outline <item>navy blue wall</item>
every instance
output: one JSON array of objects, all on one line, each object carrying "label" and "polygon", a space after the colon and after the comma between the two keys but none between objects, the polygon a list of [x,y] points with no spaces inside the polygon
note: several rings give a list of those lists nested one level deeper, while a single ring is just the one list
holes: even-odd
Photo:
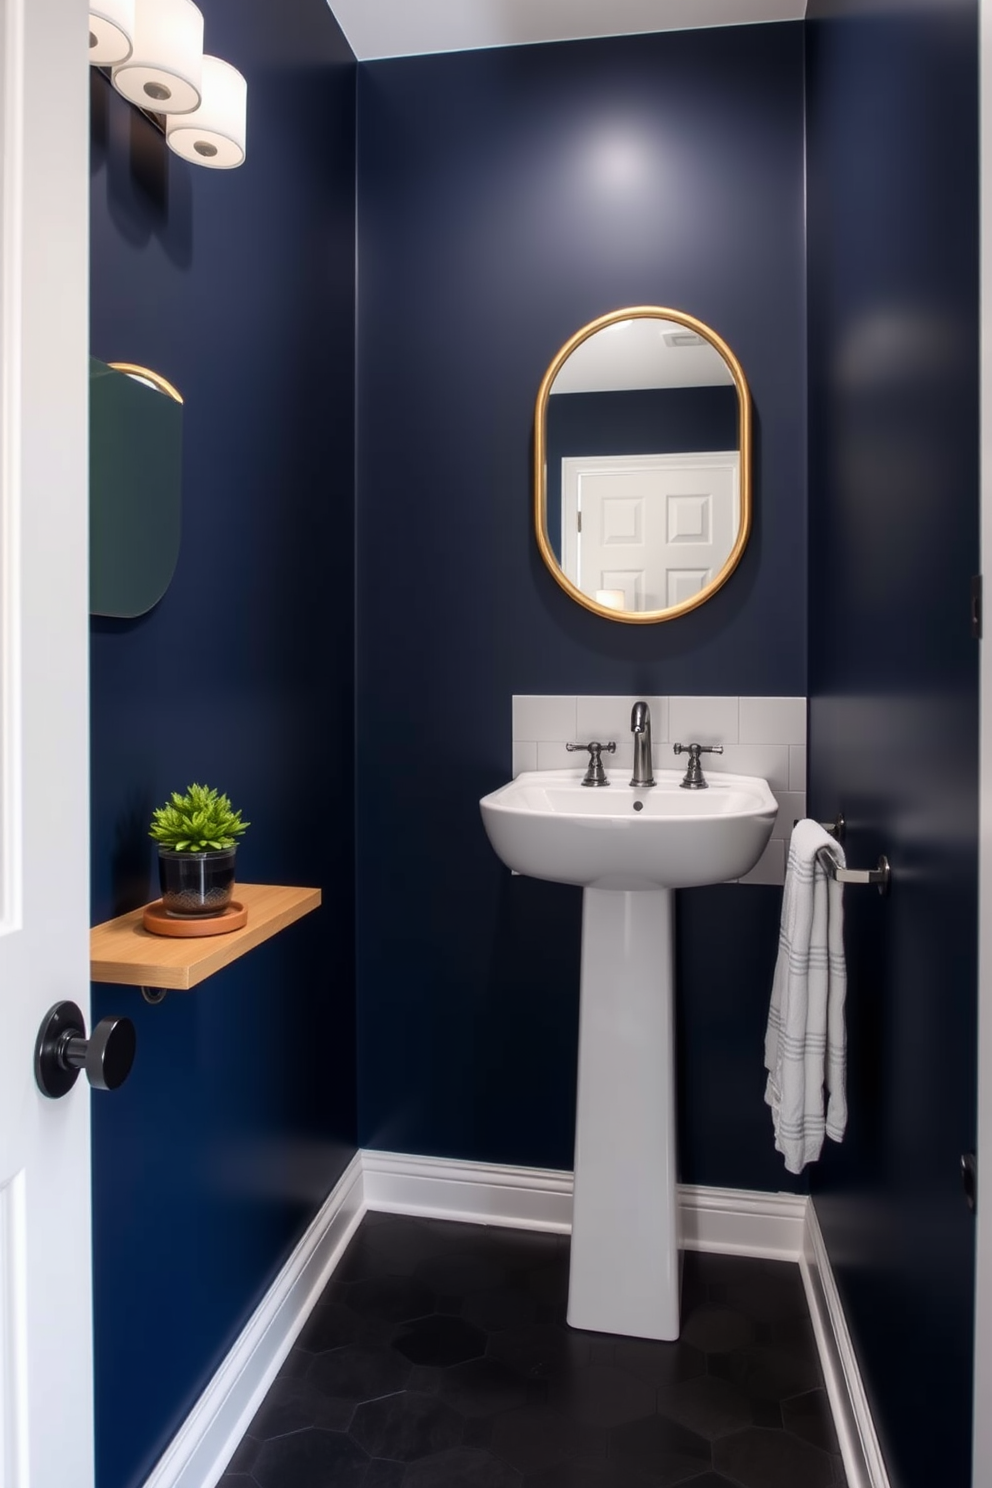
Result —
[{"label": "navy blue wall", "polygon": [[977,781],[977,644],[969,635],[969,579],[978,566],[978,7],[974,0],[939,0],[884,7],[862,0],[809,26],[810,570],[810,805],[824,818],[841,807],[849,820],[848,860],[867,864],[886,851],[895,875],[890,899],[853,891],[846,896],[850,1122],[843,1146],[828,1146],[810,1182],[890,1472],[897,1488],[965,1488],[970,1483],[973,1221],[964,1204],[957,1163],[975,1140]]},{"label": "navy blue wall", "polygon": [[[358,908],[360,1137],[368,1146],[571,1167],[578,973],[579,891],[508,877],[484,839],[476,800],[510,776],[510,697],[516,693],[805,693],[805,334],[803,205],[803,32],[800,24],[710,30],[376,62],[359,67]],[[546,366],[573,331],[606,311],[645,302],[687,310],[715,327],[739,355],[754,394],[757,430],[755,534],[737,573],[712,602],[674,623],[640,628],[606,622],[571,604],[541,565],[531,527],[531,436],[534,399]],[[761,1046],[780,897],[774,889],[703,890],[682,899],[683,1174],[694,1181],[777,1188],[784,1182],[762,1097]],[[705,946],[719,901],[726,955]],[[720,1054],[732,1028],[738,1048],[730,1075]]]},{"label": "navy blue wall", "polygon": [[677,453],[728,450],[738,448],[738,395],[735,387],[692,387],[555,394],[547,403],[547,503],[549,535],[556,553],[560,555],[561,533],[561,459],[570,456]]},{"label": "navy blue wall", "polygon": [[354,61],[323,1],[206,0],[206,44],[248,75],[250,116],[247,163],[232,174],[196,169],[166,152],[162,138],[94,76],[92,298],[92,351],[103,360],[135,360],[164,373],[185,395],[183,538],[175,582],[156,609],[137,622],[94,621],[92,643],[92,752],[93,910],[96,921],[149,899],[155,890],[147,828],[150,811],[174,788],[202,779],[227,790],[252,823],[238,857],[244,880],[321,885],[323,908],[195,990],[148,1008],[134,989],[95,987],[92,1017],[125,1012],[137,1023],[138,1057],[126,1087],[93,1103],[97,1435],[100,1488],[132,1488],[143,1481],[354,1150],[352,807],[353,643]]}]

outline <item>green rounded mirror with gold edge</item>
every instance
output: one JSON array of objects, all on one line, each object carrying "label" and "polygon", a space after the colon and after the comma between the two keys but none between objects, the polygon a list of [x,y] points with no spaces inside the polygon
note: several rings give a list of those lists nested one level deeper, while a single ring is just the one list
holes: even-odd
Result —
[{"label": "green rounded mirror with gold edge", "polygon": [[178,562],[181,531],[182,398],[175,388],[157,373],[132,363],[106,363],[90,358],[90,613],[101,616],[132,619],[149,611],[165,594]]}]

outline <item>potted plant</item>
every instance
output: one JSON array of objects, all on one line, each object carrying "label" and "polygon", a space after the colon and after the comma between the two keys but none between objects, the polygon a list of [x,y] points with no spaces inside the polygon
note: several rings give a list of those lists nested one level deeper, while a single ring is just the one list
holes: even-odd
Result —
[{"label": "potted plant", "polygon": [[170,800],[153,812],[150,835],[158,844],[162,907],[169,915],[180,917],[213,916],[221,913],[230,902],[234,885],[237,839],[251,823],[241,821],[241,811],[234,811],[228,797],[211,788],[193,783],[184,796],[174,791]]}]

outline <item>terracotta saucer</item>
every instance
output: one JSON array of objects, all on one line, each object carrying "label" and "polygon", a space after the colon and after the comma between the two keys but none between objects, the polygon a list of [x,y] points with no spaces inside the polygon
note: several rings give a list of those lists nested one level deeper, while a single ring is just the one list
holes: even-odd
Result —
[{"label": "terracotta saucer", "polygon": [[220,914],[208,916],[177,918],[163,910],[162,901],[158,900],[146,906],[143,911],[142,923],[149,932],[164,936],[184,938],[212,936],[231,932],[245,926],[247,922],[247,908],[241,903],[233,899]]}]

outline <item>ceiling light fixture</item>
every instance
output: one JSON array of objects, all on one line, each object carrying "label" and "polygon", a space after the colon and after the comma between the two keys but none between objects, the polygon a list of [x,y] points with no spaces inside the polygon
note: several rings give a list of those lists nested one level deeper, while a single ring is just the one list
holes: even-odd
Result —
[{"label": "ceiling light fixture", "polygon": [[216,169],[232,169],[245,159],[247,83],[242,75],[227,62],[203,54],[203,16],[193,0],[90,0],[90,63],[109,72],[114,88],[162,130],[171,149],[190,162]]},{"label": "ceiling light fixture", "polygon": [[198,107],[201,99],[201,76],[203,52],[203,16],[192,0],[136,0],[132,54],[126,61],[114,67],[112,77],[114,87],[131,102],[140,107],[165,114],[190,113]]},{"label": "ceiling light fixture", "polygon": [[90,0],[89,13],[89,39],[91,64],[99,66],[112,66],[127,60],[132,51],[134,28],[134,0]]},{"label": "ceiling light fixture", "polygon": [[191,115],[168,115],[166,122],[166,138],[171,149],[189,161],[216,169],[229,169],[240,165],[245,157],[247,85],[243,76],[226,62],[211,56],[204,56],[202,70],[202,99],[200,105]]}]

